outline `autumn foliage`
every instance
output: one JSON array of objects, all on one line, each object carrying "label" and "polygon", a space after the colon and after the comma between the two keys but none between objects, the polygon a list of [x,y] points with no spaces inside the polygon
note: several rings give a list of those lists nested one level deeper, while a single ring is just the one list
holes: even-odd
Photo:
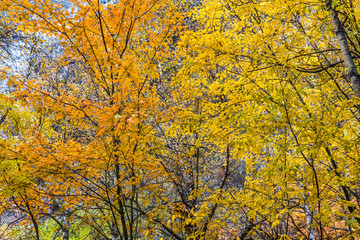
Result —
[{"label": "autumn foliage", "polygon": [[0,95],[0,182],[1,239],[109,239],[113,240],[154,239],[232,239],[356,239],[360,234],[360,102],[360,48],[360,1],[285,1],[279,0],[259,1],[219,0],[187,1],[159,0],[122,0],[105,3],[95,0],[65,1],[31,0],[3,0],[1,4],[0,35],[1,61],[10,61],[11,48],[17,45],[25,55],[24,70],[15,72],[11,67],[0,67],[1,77],[10,90]]}]

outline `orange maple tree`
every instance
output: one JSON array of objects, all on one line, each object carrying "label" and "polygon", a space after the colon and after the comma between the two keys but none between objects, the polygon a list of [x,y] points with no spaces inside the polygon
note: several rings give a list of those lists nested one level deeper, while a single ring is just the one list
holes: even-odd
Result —
[{"label": "orange maple tree", "polygon": [[[174,58],[169,50],[173,42],[172,35],[181,29],[177,24],[181,16],[170,1],[149,1],[121,1],[115,4],[104,5],[97,1],[74,1],[70,8],[47,1],[9,1],[7,7],[8,14],[19,22],[19,29],[27,34],[41,34],[40,38],[45,42],[55,38],[61,45],[61,54],[54,58],[50,56],[39,56],[30,77],[15,76],[8,80],[16,90],[12,94],[16,100],[17,108],[11,107],[13,111],[22,111],[31,121],[20,119],[15,120],[29,126],[16,126],[17,130],[5,139],[3,149],[7,156],[3,166],[5,172],[3,176],[7,190],[3,192],[3,199],[10,199],[4,207],[12,207],[20,211],[33,226],[35,239],[43,239],[39,225],[47,218],[52,218],[61,230],[64,239],[69,239],[70,226],[76,224],[90,228],[93,236],[132,239],[142,234],[146,229],[145,222],[149,221],[146,214],[138,215],[142,211],[146,211],[148,198],[148,193],[157,189],[153,184],[160,172],[160,166],[151,153],[156,150],[157,146],[154,136],[154,128],[158,122],[164,120],[170,112],[164,112],[157,91],[156,81],[160,78],[161,72],[160,65]],[[18,124],[9,121],[7,127]]]}]

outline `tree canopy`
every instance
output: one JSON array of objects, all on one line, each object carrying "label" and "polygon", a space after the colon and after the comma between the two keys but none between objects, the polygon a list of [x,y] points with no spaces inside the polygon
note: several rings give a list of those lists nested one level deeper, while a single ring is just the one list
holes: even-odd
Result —
[{"label": "tree canopy", "polygon": [[9,90],[0,95],[0,201],[1,239],[72,239],[120,240],[153,239],[235,240],[242,239],[356,239],[360,234],[360,74],[360,24],[360,2],[356,0],[337,1],[271,0],[264,1],[218,0],[186,1],[164,0],[121,0],[104,3],[98,0],[60,1],[38,0],[4,0],[0,6],[0,61],[12,61],[15,46],[18,55],[23,55],[21,71],[13,64],[1,64],[0,73]]}]

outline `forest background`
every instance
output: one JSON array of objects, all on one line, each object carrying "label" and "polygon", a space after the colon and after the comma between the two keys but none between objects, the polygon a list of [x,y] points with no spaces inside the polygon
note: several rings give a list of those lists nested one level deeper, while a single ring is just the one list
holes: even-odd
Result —
[{"label": "forest background", "polygon": [[1,239],[125,240],[144,239],[311,239],[357,239],[360,235],[360,103],[360,82],[359,67],[360,49],[360,0],[200,0],[122,0],[107,2],[96,0],[63,1],[37,0],[2,0],[0,6],[1,80],[6,85],[0,97],[0,203]]}]

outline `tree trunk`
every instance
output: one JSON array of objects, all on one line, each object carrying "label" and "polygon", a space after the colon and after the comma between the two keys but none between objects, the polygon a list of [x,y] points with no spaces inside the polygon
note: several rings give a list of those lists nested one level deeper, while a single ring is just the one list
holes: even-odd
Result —
[{"label": "tree trunk", "polygon": [[309,204],[305,204],[305,207],[304,205],[306,220],[309,232],[309,240],[316,240],[315,231],[314,227],[311,226],[311,225],[313,222],[313,214],[308,205]]},{"label": "tree trunk", "polygon": [[69,240],[69,224],[67,211],[65,211],[64,215],[62,217],[62,234],[63,240]]},{"label": "tree trunk", "polygon": [[355,92],[355,96],[360,97],[360,76],[356,66],[351,55],[347,39],[346,38],[346,33],[339,18],[338,14],[335,9],[336,7],[337,6],[333,6],[333,1],[331,0],[327,0],[326,3],[327,9],[330,15],[331,21],[339,44],[344,62],[344,64],[347,70],[347,74],[351,82],[353,89]]}]

